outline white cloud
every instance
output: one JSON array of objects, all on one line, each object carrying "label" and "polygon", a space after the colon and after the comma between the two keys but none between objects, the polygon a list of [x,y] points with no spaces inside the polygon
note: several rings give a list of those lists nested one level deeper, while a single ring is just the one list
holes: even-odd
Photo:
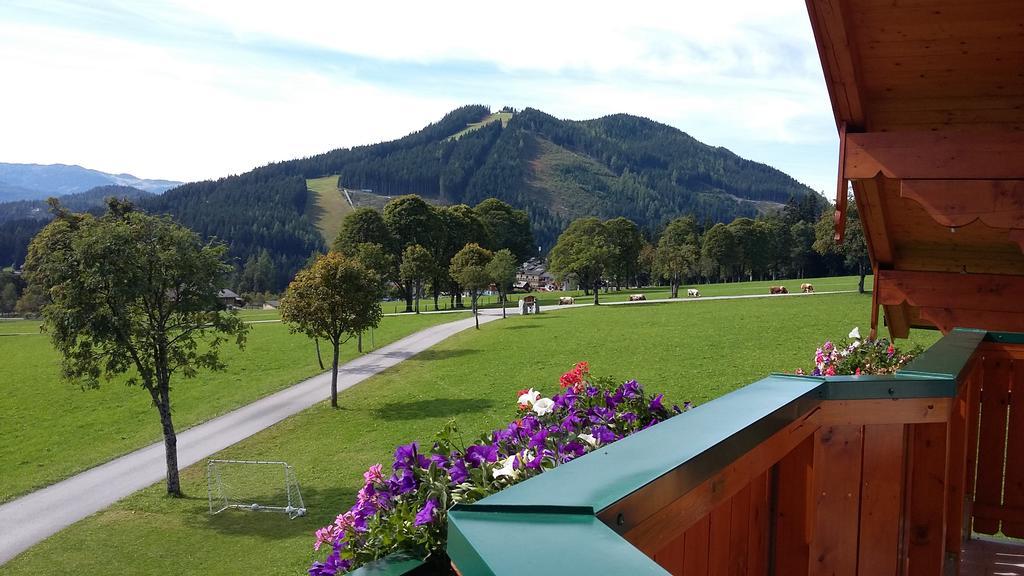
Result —
[{"label": "white cloud", "polygon": [[625,111],[674,125],[707,143],[755,152],[771,145],[773,164],[817,188],[834,177],[834,158],[813,176],[806,159],[779,157],[778,149],[834,148],[835,131],[803,1],[665,2],[534,2],[298,2],[170,0],[161,4],[35,5],[0,16],[0,73],[13,88],[0,92],[5,138],[0,139],[0,160],[30,162],[74,162],[104,170],[136,172],[138,176],[189,179],[216,177],[266,163],[401,136],[466,103],[536,107],[560,117],[585,118]]}]

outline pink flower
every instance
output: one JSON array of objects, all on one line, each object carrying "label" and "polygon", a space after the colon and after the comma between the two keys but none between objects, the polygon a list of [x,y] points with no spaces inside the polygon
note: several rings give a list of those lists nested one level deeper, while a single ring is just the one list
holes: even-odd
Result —
[{"label": "pink flower", "polygon": [[382,465],[378,463],[370,466],[368,470],[364,474],[364,478],[367,483],[370,483],[378,481],[382,481],[384,478],[382,471]]},{"label": "pink flower", "polygon": [[805,373],[802,368],[798,368],[795,372],[796,375],[805,375]]},{"label": "pink flower", "polygon": [[830,365],[826,368],[825,372],[825,376],[832,376],[836,375],[836,371],[834,365]]},{"label": "pink flower", "polygon": [[854,374],[858,376],[862,374],[862,371],[860,367],[857,367]]},{"label": "pink flower", "polygon": [[322,544],[331,544],[341,536],[342,532],[336,526],[332,524],[319,529],[315,532],[316,540],[314,544],[314,551],[318,551]]},{"label": "pink flower", "polygon": [[355,517],[351,511],[338,515],[334,523],[338,530],[343,532],[347,532],[354,528]]}]

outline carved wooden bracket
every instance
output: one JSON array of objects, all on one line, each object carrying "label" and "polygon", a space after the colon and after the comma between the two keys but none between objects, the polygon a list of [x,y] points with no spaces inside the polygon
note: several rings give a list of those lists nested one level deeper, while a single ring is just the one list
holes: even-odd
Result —
[{"label": "carved wooden bracket", "polygon": [[979,220],[990,227],[1009,229],[1024,229],[1024,181],[1018,180],[902,180],[901,185],[901,196],[917,201],[938,224],[948,227],[960,227]]}]

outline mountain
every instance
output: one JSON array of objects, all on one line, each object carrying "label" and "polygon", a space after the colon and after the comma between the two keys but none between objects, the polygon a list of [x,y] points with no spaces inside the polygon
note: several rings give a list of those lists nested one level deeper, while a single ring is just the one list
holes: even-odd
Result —
[{"label": "mountain", "polygon": [[96,187],[112,185],[128,186],[152,193],[161,193],[182,183],[177,181],[141,179],[129,174],[111,174],[74,165],[54,164],[49,165],[0,163],[0,202],[6,201],[44,199],[51,196],[62,196],[87,191]]},{"label": "mountain", "polygon": [[[675,128],[644,118],[622,114],[584,121],[561,120],[535,109],[491,111],[487,106],[471,105],[453,110],[438,121],[398,140],[331,151],[310,157],[269,164],[240,175],[181,185],[156,196],[138,199],[139,206],[148,211],[167,214],[206,237],[216,237],[227,243],[237,266],[265,251],[275,264],[277,287],[283,287],[314,251],[323,250],[331,241],[322,237],[308,214],[317,213],[316,196],[308,190],[306,180],[336,175],[339,187],[384,196],[416,193],[438,204],[474,204],[493,196],[528,212],[539,245],[549,249],[570,220],[586,215],[630,217],[651,235],[676,215],[693,214],[703,223],[726,222],[777,208],[791,198],[818,197],[811,189],[773,167],[741,158],[725,148],[706,145]],[[7,258],[0,242],[0,265]]]}]

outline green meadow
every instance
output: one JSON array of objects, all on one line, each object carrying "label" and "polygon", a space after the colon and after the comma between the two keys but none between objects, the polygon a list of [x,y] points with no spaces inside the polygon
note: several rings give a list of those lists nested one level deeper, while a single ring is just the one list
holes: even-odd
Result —
[{"label": "green meadow", "polygon": [[[0,439],[0,503],[161,439],[159,420],[146,391],[136,387],[126,389],[124,378],[102,383],[99,389],[84,389],[60,380],[59,357],[46,335],[40,333],[38,321],[0,321]],[[182,430],[263,397],[320,372],[313,341],[301,335],[289,333],[287,326],[279,322],[252,324],[245,349],[224,345],[222,357],[228,367],[225,372],[203,373],[193,380],[175,379],[172,400],[176,430]],[[433,324],[451,321],[466,315],[440,314],[384,318],[372,339],[377,348]],[[357,355],[355,340],[342,346],[342,361],[348,361]],[[246,313],[247,319],[277,318],[277,311]],[[363,350],[370,350],[368,336]]]},{"label": "green meadow", "polygon": [[[426,442],[453,417],[468,438],[492,429],[514,418],[516,390],[532,386],[549,396],[557,391],[559,375],[579,360],[588,360],[595,374],[638,379],[650,392],[664,392],[668,402],[692,401],[701,404],[771,373],[810,366],[815,348],[826,338],[843,338],[854,325],[867,329],[871,295],[840,294],[809,297],[752,299],[575,308],[493,322],[463,333],[340,394],[341,410],[331,410],[324,402],[220,453],[217,458],[285,460],[295,466],[309,516],[290,521],[284,515],[229,511],[211,517],[207,511],[205,467],[199,464],[183,471],[182,480],[187,499],[166,499],[162,485],[156,485],[131,496],[39,544],[3,567],[7,575],[48,573],[54,566],[73,566],[76,574],[169,574],[192,573],[241,574],[300,574],[313,558],[312,532],[352,504],[364,470],[372,463],[387,463],[395,445],[415,440]],[[938,332],[914,332],[912,342],[928,346],[938,338]],[[63,391],[57,401],[73,392]]]}]

